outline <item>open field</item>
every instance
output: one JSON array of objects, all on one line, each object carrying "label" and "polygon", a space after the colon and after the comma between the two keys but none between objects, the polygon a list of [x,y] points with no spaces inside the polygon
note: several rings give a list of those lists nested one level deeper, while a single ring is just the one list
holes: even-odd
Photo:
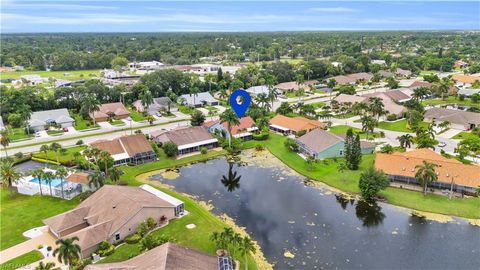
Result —
[{"label": "open field", "polygon": [[12,79],[18,79],[22,76],[27,75],[39,75],[47,78],[52,77],[58,79],[74,81],[93,78],[100,75],[100,70],[75,70],[71,71],[23,71],[5,72],[1,72],[0,75],[1,80]]},{"label": "open field", "polygon": [[[66,150],[65,154],[62,155],[61,153],[58,154],[59,162],[63,164],[67,163],[74,160],[75,159],[73,155],[74,153],[79,152],[87,148],[88,147],[83,145],[81,146],[77,146],[69,148],[65,148]],[[53,150],[48,150],[46,157],[44,152],[40,152],[33,154],[33,157],[50,160],[56,162],[56,154]]]}]

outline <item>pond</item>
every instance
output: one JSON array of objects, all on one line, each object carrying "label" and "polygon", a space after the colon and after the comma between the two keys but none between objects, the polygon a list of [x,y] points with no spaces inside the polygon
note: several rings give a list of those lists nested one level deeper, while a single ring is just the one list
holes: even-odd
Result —
[{"label": "pond", "polygon": [[[306,179],[277,162],[271,156],[260,163],[251,158],[246,164],[228,163],[225,157],[181,168],[179,177],[166,179],[160,174],[152,176],[151,180],[158,180],[170,186],[176,191],[193,195],[213,205],[215,214],[226,214],[236,220],[237,225],[245,227],[250,234],[260,245],[268,261],[274,264],[276,269],[405,269],[477,269],[480,264],[480,228],[460,219],[445,223],[436,222],[413,216],[405,209],[382,203],[374,206],[349,198],[345,198],[327,189],[304,184]],[[286,251],[295,257],[285,257]]]}]

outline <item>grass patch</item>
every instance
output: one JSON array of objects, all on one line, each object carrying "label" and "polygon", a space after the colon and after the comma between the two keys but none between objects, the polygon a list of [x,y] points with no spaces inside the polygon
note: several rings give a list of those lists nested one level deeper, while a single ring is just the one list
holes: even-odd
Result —
[{"label": "grass patch", "polygon": [[28,239],[22,235],[22,233],[35,227],[44,226],[42,220],[74,208],[78,204],[79,200],[75,198],[71,200],[64,200],[47,196],[28,196],[14,193],[11,197],[10,193],[6,189],[2,188],[0,191],[0,217],[2,221],[0,224],[0,234],[1,238],[0,245],[0,251],[22,242]]},{"label": "grass patch", "polygon": [[425,106],[429,105],[432,106],[436,105],[453,104],[480,108],[480,104],[472,102],[472,100],[466,97],[463,101],[458,99],[456,96],[448,96],[445,100],[439,99],[432,99],[424,100],[421,104]]},{"label": "grass patch", "polygon": [[[65,148],[66,152],[63,154],[59,153],[59,162],[63,164],[69,163],[74,161],[74,153],[79,152],[87,148],[87,146],[83,145],[81,146],[77,146],[69,148]],[[56,153],[50,150],[47,152],[47,156],[44,155],[46,154],[42,152],[34,153],[32,156],[36,158],[51,160],[56,162]]]},{"label": "grass patch", "polygon": [[124,122],[120,120],[112,120],[108,122],[113,126],[121,126],[125,125],[125,122]]},{"label": "grass patch", "polygon": [[2,80],[13,79],[18,79],[22,76],[27,75],[32,75],[36,74],[47,78],[52,77],[58,79],[74,81],[79,80],[87,80],[93,78],[91,77],[100,76],[100,70],[77,70],[73,71],[23,71],[1,72]]},{"label": "grass patch", "polygon": [[[383,121],[378,123],[378,128],[393,131],[410,133],[414,131],[407,127],[407,122],[406,118],[401,120],[392,122]],[[421,127],[426,128],[428,127],[429,123],[425,122],[421,122],[420,125]]]},{"label": "grass patch", "polygon": [[146,118],[144,114],[133,109],[129,108],[128,110],[130,113],[130,117],[131,117],[133,121],[138,122],[142,122],[146,120]]},{"label": "grass patch", "polygon": [[[332,133],[338,135],[343,135],[347,133],[348,129],[352,129],[352,131],[358,134],[359,134],[361,139],[365,139],[367,138],[367,134],[365,133],[360,129],[346,125],[337,125],[335,126],[331,126],[329,130]],[[368,136],[370,138],[375,138],[379,137],[379,134],[377,133],[369,133]]]},{"label": "grass patch", "polygon": [[25,129],[20,127],[21,128],[10,128],[8,129],[9,133],[9,136],[10,140],[15,141],[20,140],[31,139],[35,136],[33,134],[29,134],[25,133]]},{"label": "grass patch", "polygon": [[75,123],[74,128],[78,131],[90,129],[97,129],[101,127],[97,124],[93,125],[93,122],[88,119],[84,119],[81,115],[77,114],[71,114],[75,120]]},{"label": "grass patch", "polygon": [[317,103],[313,103],[309,105],[311,105],[316,109],[324,107],[324,106],[327,104],[323,102],[319,102]]},{"label": "grass patch", "polygon": [[178,108],[181,113],[187,114],[191,114],[195,112],[195,108],[194,108],[187,106],[183,105],[179,105]]},{"label": "grass patch", "polygon": [[55,136],[59,136],[64,134],[64,131],[62,130],[48,130],[47,133],[48,135]]},{"label": "grass patch", "polygon": [[31,264],[44,258],[42,254],[42,253],[37,250],[33,250],[29,252],[10,260],[0,265],[0,269],[5,270],[16,269]]},{"label": "grass patch", "polygon": [[341,119],[346,119],[356,116],[355,114],[349,112],[347,113],[346,113],[334,115],[334,118]]},{"label": "grass patch", "polygon": [[453,139],[465,140],[466,139],[476,139],[480,138],[480,136],[472,132],[468,132],[462,131],[453,137]]}]

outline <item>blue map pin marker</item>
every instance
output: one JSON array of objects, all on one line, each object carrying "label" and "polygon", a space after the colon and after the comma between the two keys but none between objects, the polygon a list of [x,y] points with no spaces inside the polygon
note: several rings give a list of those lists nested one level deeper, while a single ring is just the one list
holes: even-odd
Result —
[{"label": "blue map pin marker", "polygon": [[[249,94],[249,93],[242,89],[236,89],[230,96],[229,101],[231,106],[235,112],[238,117],[240,118],[244,116],[251,102],[251,98]],[[238,97],[241,97],[241,103],[238,102]]]}]

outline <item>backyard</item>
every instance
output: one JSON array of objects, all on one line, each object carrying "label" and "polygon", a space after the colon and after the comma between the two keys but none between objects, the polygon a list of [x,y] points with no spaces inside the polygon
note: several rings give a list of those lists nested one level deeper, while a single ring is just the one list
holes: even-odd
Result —
[{"label": "backyard", "polygon": [[[71,162],[75,160],[74,155],[74,153],[79,152],[87,148],[87,146],[83,145],[81,146],[77,146],[69,148],[65,148],[66,152],[64,154],[60,153],[58,155],[60,164],[66,164]],[[44,152],[33,153],[33,157],[36,158],[45,159],[56,162],[56,152],[49,150],[46,156]]]},{"label": "backyard", "polygon": [[439,99],[431,99],[425,100],[421,103],[425,106],[429,105],[433,105],[453,104],[468,106],[480,108],[480,103],[476,103],[472,102],[472,100],[466,97],[463,101],[459,99],[455,96],[448,96],[445,100]]},{"label": "backyard", "polygon": [[[381,129],[389,130],[393,131],[410,133],[413,132],[412,130],[407,127],[407,123],[406,119],[402,119],[402,120],[395,121],[393,122],[389,122],[385,121],[379,122],[377,127]],[[425,122],[421,122],[420,125],[421,127],[426,128],[428,127],[429,123]]]},{"label": "backyard", "polygon": [[[338,125],[334,126],[331,126],[329,129],[330,132],[337,135],[344,135],[347,133],[348,129],[352,129],[352,131],[359,134],[361,139],[365,139],[367,138],[367,134],[365,133],[360,129],[346,125]],[[368,138],[375,138],[379,137],[379,134],[377,133],[369,133],[368,136]]]},{"label": "backyard", "polygon": [[12,128],[8,129],[10,137],[9,135],[9,137],[11,141],[24,140],[33,138],[34,136],[32,133],[30,134],[25,133],[25,129],[20,127],[21,128]]},{"label": "backyard", "polygon": [[88,119],[88,120],[83,118],[81,115],[71,113],[71,114],[75,120],[75,123],[74,128],[78,131],[93,129],[98,129],[101,127],[97,124],[93,125],[93,122]]},{"label": "backyard", "polygon": [[128,109],[129,113],[130,111],[130,116],[133,121],[138,122],[142,122],[146,120],[146,118],[144,114],[133,109],[129,108]]},{"label": "backyard", "polygon": [[29,252],[10,260],[0,265],[0,269],[5,270],[13,270],[18,268],[24,266],[28,265],[44,258],[41,252],[40,252],[36,250],[33,250]]}]

